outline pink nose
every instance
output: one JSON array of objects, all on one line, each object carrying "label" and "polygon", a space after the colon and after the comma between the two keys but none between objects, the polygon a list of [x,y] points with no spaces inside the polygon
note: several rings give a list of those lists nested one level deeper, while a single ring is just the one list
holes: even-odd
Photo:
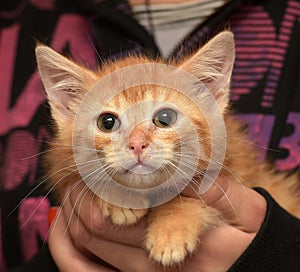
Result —
[{"label": "pink nose", "polygon": [[140,155],[141,155],[144,150],[145,149],[146,149],[148,145],[149,144],[144,142],[138,141],[134,141],[129,144],[129,148],[135,153],[133,154]]}]

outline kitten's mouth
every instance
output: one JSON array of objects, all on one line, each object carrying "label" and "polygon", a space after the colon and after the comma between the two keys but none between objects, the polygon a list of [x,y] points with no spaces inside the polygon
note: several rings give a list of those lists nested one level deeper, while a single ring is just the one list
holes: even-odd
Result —
[{"label": "kitten's mouth", "polygon": [[136,163],[132,166],[126,169],[126,173],[131,172],[137,174],[142,174],[146,175],[147,174],[151,174],[156,171],[156,168],[153,167],[140,162],[139,162],[137,163]]}]

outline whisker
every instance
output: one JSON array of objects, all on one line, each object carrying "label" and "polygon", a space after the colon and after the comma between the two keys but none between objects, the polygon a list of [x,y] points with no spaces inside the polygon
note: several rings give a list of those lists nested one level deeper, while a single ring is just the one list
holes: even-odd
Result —
[{"label": "whisker", "polygon": [[[65,178],[69,175],[78,170],[76,169],[74,169],[74,170],[68,173],[63,176],[57,181],[56,181],[54,185],[51,186],[51,187],[44,196],[44,198],[47,198],[57,185]],[[26,224],[27,224],[30,219],[35,213],[39,208],[41,204],[41,201],[38,206],[34,208],[30,215],[21,226],[22,229]],[[13,210],[10,214],[11,214],[25,201],[28,196],[26,196]],[[40,186],[41,186],[41,184],[37,185]]]},{"label": "whisker", "polygon": [[[76,181],[66,192],[60,204],[60,207],[62,208],[65,204],[66,202],[69,198],[69,196],[73,190],[75,190],[76,187],[82,183],[82,180],[80,179]],[[70,225],[71,219],[73,215],[75,212],[75,208],[73,205],[71,212],[71,213],[67,219],[66,217],[67,225],[66,223],[65,235],[67,230]],[[61,212],[64,210],[62,209],[60,209],[60,213]],[[55,228],[55,225],[54,226]]]}]

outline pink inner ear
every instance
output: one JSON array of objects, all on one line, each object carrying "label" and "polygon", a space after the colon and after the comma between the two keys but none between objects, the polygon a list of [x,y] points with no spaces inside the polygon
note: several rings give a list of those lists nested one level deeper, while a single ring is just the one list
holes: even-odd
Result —
[{"label": "pink inner ear", "polygon": [[222,88],[222,89],[217,90],[215,94],[214,95],[214,96],[216,100],[217,101],[224,100],[224,96],[226,95],[226,91]]},{"label": "pink inner ear", "polygon": [[225,112],[224,111],[228,105],[229,101],[228,100],[228,92],[223,88],[222,88],[218,90],[214,93],[214,97],[221,112]]}]

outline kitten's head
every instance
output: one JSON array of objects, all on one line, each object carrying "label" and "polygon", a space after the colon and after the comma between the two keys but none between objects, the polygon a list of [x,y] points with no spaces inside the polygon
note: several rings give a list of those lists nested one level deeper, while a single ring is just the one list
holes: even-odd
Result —
[{"label": "kitten's head", "polygon": [[180,179],[186,185],[191,178],[204,173],[212,159],[212,125],[218,127],[218,113],[224,113],[228,105],[229,84],[234,60],[234,48],[233,35],[229,32],[223,32],[210,41],[196,53],[178,64],[164,65],[161,61],[155,62],[145,58],[131,57],[112,63],[105,64],[99,71],[92,71],[69,60],[45,46],[37,46],[36,53],[39,71],[48,96],[48,100],[57,129],[52,151],[48,157],[51,167],[56,168],[53,183],[59,181],[58,188],[83,179],[91,189],[101,188],[102,193],[108,182],[113,182],[132,189],[147,189],[157,187],[169,181],[177,190],[181,190]]}]

